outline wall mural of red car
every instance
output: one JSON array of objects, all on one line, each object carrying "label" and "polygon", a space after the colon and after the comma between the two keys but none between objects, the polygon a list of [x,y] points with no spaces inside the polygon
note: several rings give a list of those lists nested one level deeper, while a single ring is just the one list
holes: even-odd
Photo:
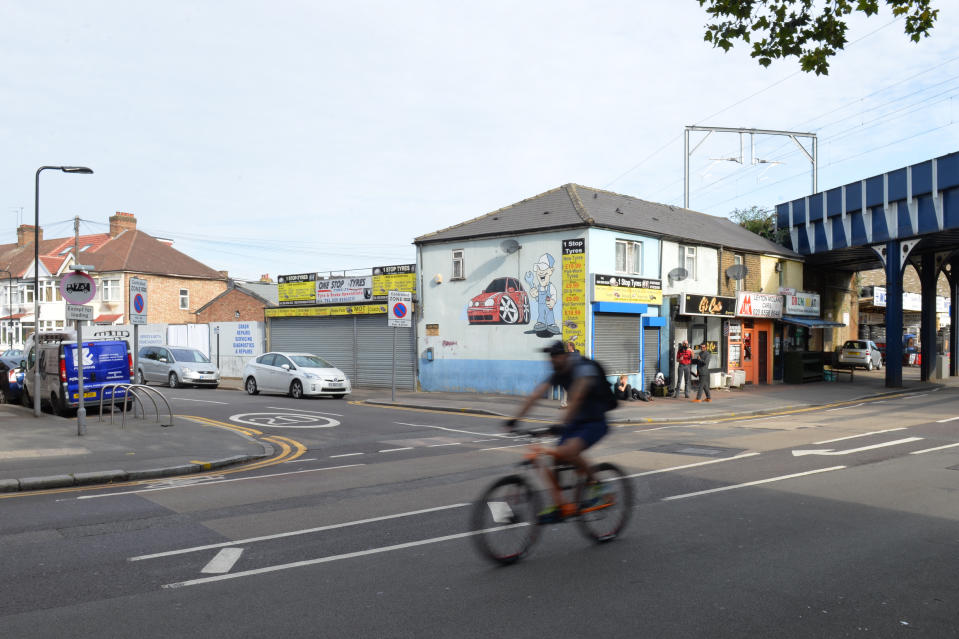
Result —
[{"label": "wall mural of red car", "polygon": [[508,324],[528,324],[530,320],[530,304],[528,296],[519,280],[511,277],[501,277],[493,280],[482,293],[472,298],[467,309],[469,324],[503,323]]}]

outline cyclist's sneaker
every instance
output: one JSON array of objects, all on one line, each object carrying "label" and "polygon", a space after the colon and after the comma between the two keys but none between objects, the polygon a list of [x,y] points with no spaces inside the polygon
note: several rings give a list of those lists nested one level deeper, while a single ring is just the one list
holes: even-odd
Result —
[{"label": "cyclist's sneaker", "polygon": [[557,506],[550,506],[540,511],[537,516],[537,523],[542,524],[559,523],[563,519],[561,511]]},{"label": "cyclist's sneaker", "polygon": [[612,500],[612,492],[606,484],[600,483],[589,486],[586,496],[581,506],[584,509],[607,504]]}]

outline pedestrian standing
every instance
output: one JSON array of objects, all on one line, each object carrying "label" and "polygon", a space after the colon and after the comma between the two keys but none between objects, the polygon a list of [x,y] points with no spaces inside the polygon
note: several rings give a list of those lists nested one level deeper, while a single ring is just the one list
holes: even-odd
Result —
[{"label": "pedestrian standing", "polygon": [[708,344],[704,341],[700,346],[700,350],[696,359],[697,372],[699,379],[699,387],[695,401],[699,402],[704,391],[706,396],[705,402],[711,402],[711,397],[709,385],[709,366],[711,355],[708,349]]},{"label": "pedestrian standing", "polygon": [[686,399],[690,399],[689,389],[691,373],[692,356],[692,352],[688,345],[688,341],[684,340],[680,345],[676,355],[676,360],[678,364],[677,380],[673,395],[674,398],[678,398],[680,387],[682,381]]}]

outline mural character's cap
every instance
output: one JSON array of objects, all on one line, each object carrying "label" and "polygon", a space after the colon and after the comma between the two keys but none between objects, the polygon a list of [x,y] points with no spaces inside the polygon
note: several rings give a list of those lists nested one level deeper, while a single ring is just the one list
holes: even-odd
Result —
[{"label": "mural character's cap", "polygon": [[554,267],[555,260],[552,255],[547,253],[542,255],[539,259],[535,266],[539,270],[543,270]]},{"label": "mural character's cap", "polygon": [[547,346],[541,349],[542,352],[547,353],[551,355],[566,353],[567,349],[562,341],[557,340],[552,342]]}]

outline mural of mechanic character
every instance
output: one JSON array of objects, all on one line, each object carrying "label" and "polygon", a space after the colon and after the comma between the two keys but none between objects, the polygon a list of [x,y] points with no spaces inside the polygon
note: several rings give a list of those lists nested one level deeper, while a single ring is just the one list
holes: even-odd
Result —
[{"label": "mural of mechanic character", "polygon": [[550,281],[555,269],[555,259],[550,253],[544,253],[533,266],[531,271],[526,272],[525,279],[529,288],[529,296],[535,301],[537,308],[537,320],[533,328],[529,333],[534,333],[541,337],[553,337],[562,333],[555,320],[554,309],[559,298],[555,285]]}]

